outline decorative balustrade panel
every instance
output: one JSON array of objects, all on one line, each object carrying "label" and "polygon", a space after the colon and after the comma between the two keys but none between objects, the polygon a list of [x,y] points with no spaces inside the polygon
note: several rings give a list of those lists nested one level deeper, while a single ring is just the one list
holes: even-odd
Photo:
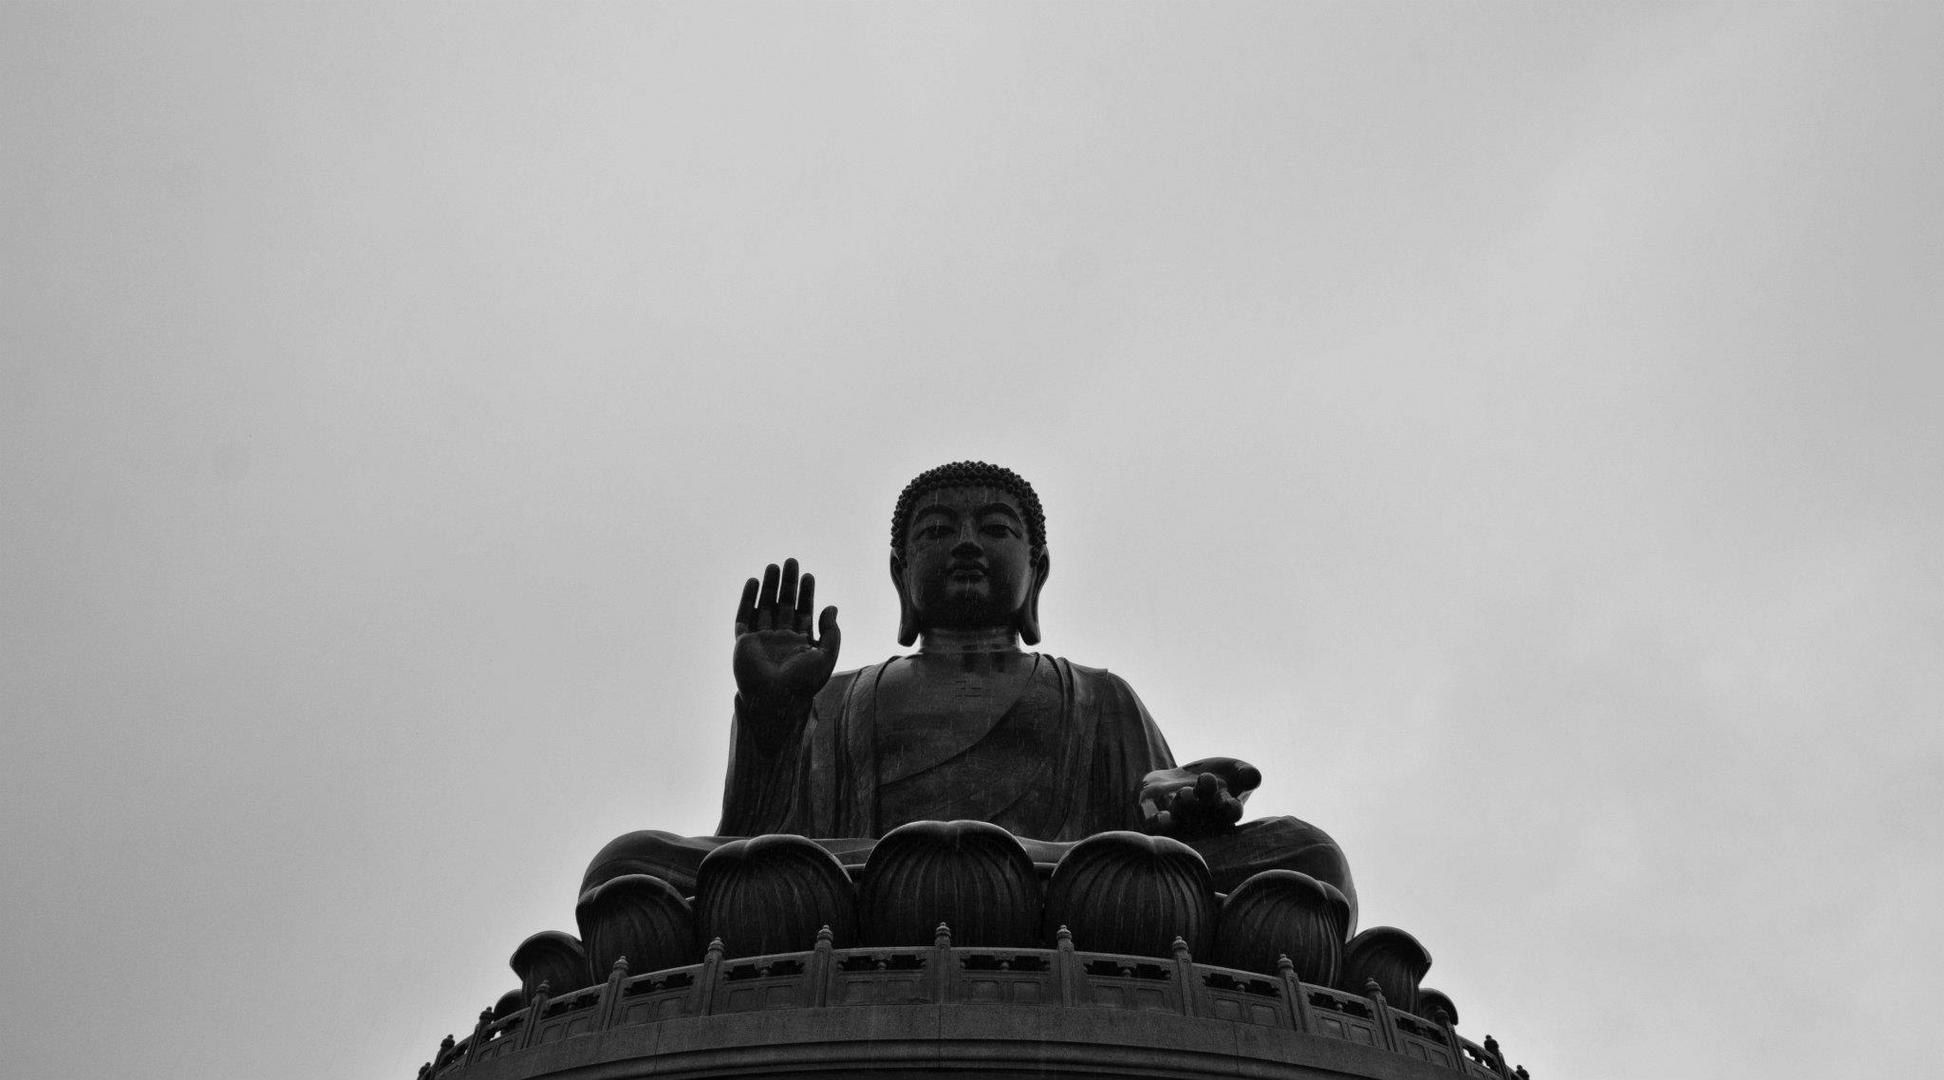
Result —
[{"label": "decorative balustrade panel", "polygon": [[585,1008],[598,1003],[603,989],[597,986],[578,991],[574,993],[550,998],[542,1012],[543,1020]]},{"label": "decorative balustrade panel", "polygon": [[595,1019],[592,1009],[583,1009],[577,1012],[555,1018],[543,1020],[536,1030],[534,1040],[530,1045],[542,1045],[559,1041],[570,1036],[591,1033],[595,1028]]},{"label": "decorative balustrade panel", "polygon": [[723,969],[723,984],[715,995],[712,1012],[729,1013],[806,1007],[813,1004],[804,959],[800,956],[789,958],[759,958],[751,961],[726,964]]},{"label": "decorative balustrade panel", "polygon": [[1368,1046],[1382,1048],[1387,1045],[1372,1004],[1368,999],[1327,988],[1303,983],[1303,990],[1307,995],[1313,1033],[1325,1035]]},{"label": "decorative balustrade panel", "polygon": [[951,969],[948,998],[953,1001],[971,1003],[1028,1005],[1059,1004],[1059,992],[1050,951],[1000,953],[954,950],[955,963]]},{"label": "decorative balustrade panel", "polygon": [[513,1015],[503,1019],[481,1033],[485,1037],[475,1036],[480,1045],[472,1053],[472,1061],[476,1063],[513,1053],[519,1048],[521,1031],[525,1019],[523,1015]]},{"label": "decorative balustrade panel", "polygon": [[557,1042],[569,1037],[592,1032],[595,1028],[602,987],[593,987],[552,998],[540,1007],[539,1019],[534,1025],[530,1036],[523,1045],[534,1046]]},{"label": "decorative balustrade panel", "polygon": [[936,1001],[927,972],[927,950],[854,952],[837,960],[832,969],[832,981],[826,1003],[832,1006],[922,1004]]},{"label": "decorative balustrade panel", "polygon": [[1393,1023],[1398,1036],[1398,1050],[1406,1055],[1446,1068],[1455,1068],[1456,1054],[1444,1030],[1419,1018],[1393,1010]]},{"label": "decorative balustrade panel", "polygon": [[1185,1011],[1182,1005],[1182,989],[1175,981],[1171,965],[1124,955],[1075,952],[1073,958],[1083,976],[1082,986],[1084,994],[1076,1003],[1127,1009],[1141,1009],[1179,1014]]},{"label": "decorative balustrade panel", "polygon": [[1461,1038],[1460,1046],[1464,1059],[1465,1071],[1470,1075],[1481,1078],[1497,1078],[1501,1075],[1492,1057],[1482,1047]]},{"label": "decorative balustrade panel", "polygon": [[695,1016],[823,1007],[931,1004],[970,1004],[1093,1007],[1200,1017],[1326,1037],[1396,1053],[1481,1080],[1500,1080],[1505,1074],[1490,1051],[1450,1033],[1450,1029],[1357,994],[1299,981],[1286,969],[1282,978],[1192,962],[1184,951],[1172,962],[1151,957],[1057,949],[954,948],[942,938],[935,947],[832,949],[827,942],[807,952],[722,960],[717,950],[702,964],[626,978],[620,969],[608,983],[545,1000],[495,1021],[486,1016],[470,1038],[442,1044],[428,1076],[444,1080],[473,1064],[600,1030]]},{"label": "decorative balustrade panel", "polygon": [[616,1026],[647,1023],[693,1015],[692,1005],[699,966],[645,975],[629,980],[624,986],[616,1020]]},{"label": "decorative balustrade panel", "polygon": [[1197,1012],[1219,1019],[1285,1029],[1295,1027],[1295,1019],[1281,987],[1268,979],[1235,975],[1219,971],[1205,971],[1200,974],[1203,997],[1207,1007]]}]

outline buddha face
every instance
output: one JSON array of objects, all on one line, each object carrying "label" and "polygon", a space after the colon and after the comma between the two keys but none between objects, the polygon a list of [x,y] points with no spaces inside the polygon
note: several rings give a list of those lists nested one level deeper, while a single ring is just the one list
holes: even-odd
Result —
[{"label": "buddha face", "polygon": [[894,562],[894,574],[920,628],[985,629],[1016,627],[1041,577],[1042,554],[1032,549],[1024,516],[1015,498],[1001,488],[947,486],[918,497],[911,512],[906,549]]}]

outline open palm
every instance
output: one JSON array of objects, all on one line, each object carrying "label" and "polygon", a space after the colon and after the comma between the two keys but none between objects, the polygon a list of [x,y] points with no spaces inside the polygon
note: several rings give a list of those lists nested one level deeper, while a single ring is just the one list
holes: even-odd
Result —
[{"label": "open palm", "polygon": [[738,689],[747,703],[760,712],[795,712],[804,709],[833,673],[841,642],[836,607],[826,607],[818,618],[816,636],[811,633],[811,614],[814,610],[815,576],[799,573],[798,563],[792,557],[781,565],[769,564],[761,581],[751,577],[745,584],[736,616],[733,668]]}]

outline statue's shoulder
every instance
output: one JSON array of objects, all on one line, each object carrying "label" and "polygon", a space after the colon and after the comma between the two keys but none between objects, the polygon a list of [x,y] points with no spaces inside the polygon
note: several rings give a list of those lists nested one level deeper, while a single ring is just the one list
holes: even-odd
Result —
[{"label": "statue's shoulder", "polygon": [[816,707],[826,715],[835,710],[840,710],[855,688],[860,685],[860,678],[865,680],[863,685],[869,686],[883,665],[879,664],[852,670],[834,672],[816,695]]},{"label": "statue's shoulder", "polygon": [[873,685],[887,668],[904,657],[892,656],[880,662],[857,669],[834,672],[818,696],[833,695],[847,695],[855,687]]},{"label": "statue's shoulder", "polygon": [[890,656],[879,662],[855,670],[833,673],[832,680],[843,679],[874,678],[896,663],[906,658],[903,654]]},{"label": "statue's shoulder", "polygon": [[1113,675],[1107,668],[1082,664],[1062,657],[1057,657],[1040,654],[1053,663],[1073,672],[1083,678],[1098,679],[1113,679],[1118,680],[1118,676]]},{"label": "statue's shoulder", "polygon": [[1081,664],[1064,658],[1041,654],[1047,660],[1057,667],[1078,686],[1084,686],[1093,693],[1131,698],[1135,696],[1131,685],[1118,675],[1106,668]]}]

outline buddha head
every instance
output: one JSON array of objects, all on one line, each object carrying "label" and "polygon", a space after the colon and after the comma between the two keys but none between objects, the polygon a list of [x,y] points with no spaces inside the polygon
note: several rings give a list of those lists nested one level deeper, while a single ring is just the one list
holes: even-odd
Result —
[{"label": "buddha head", "polygon": [[1040,641],[1036,604],[1050,568],[1045,542],[1043,512],[1032,486],[1011,470],[981,462],[955,462],[926,471],[911,481],[899,498],[892,520],[890,572],[900,600],[899,643],[908,647],[927,629],[1015,631],[1027,646]]}]

